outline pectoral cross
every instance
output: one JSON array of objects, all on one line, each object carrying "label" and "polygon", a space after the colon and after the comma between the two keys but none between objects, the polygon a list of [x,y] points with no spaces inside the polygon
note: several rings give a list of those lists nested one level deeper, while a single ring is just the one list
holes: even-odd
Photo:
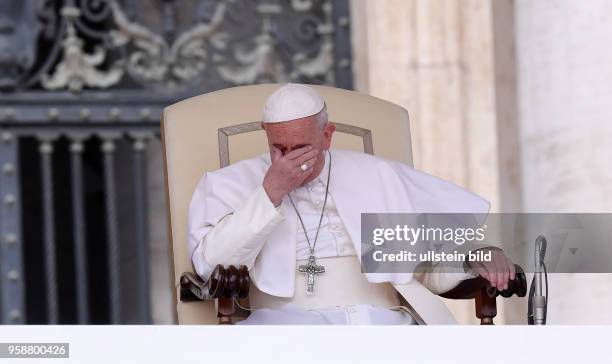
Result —
[{"label": "pectoral cross", "polygon": [[307,275],[307,287],[306,294],[311,296],[314,292],[315,275],[320,274],[325,272],[325,267],[317,265],[315,256],[311,255],[308,260],[308,263],[305,265],[298,265],[298,271]]}]

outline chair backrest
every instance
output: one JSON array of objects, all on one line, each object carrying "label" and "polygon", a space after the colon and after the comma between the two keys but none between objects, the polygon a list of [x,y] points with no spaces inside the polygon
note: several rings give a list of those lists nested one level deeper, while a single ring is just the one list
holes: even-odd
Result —
[{"label": "chair backrest", "polygon": [[[174,276],[173,280],[178,324],[217,323],[216,312],[213,302],[183,303],[178,301],[180,274],[193,269],[187,253],[187,218],[190,199],[197,183],[205,171],[212,171],[231,163],[259,155],[267,151],[265,134],[259,125],[263,106],[269,95],[282,85],[276,84],[267,84],[231,88],[190,98],[167,107],[162,114],[161,130],[164,153],[164,170],[168,209],[171,254]],[[409,119],[407,111],[398,105],[370,96],[347,90],[323,86],[313,86],[326,101],[330,121],[337,123],[337,131],[334,135],[333,148],[359,150],[412,165]]]}]

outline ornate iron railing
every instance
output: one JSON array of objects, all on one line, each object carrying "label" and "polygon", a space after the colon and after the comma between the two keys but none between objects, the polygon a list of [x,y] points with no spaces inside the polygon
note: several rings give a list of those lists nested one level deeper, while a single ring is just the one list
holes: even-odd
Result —
[{"label": "ornate iron railing", "polygon": [[[237,85],[267,82],[297,82],[327,84],[352,89],[348,0],[62,0],[0,0],[0,309],[2,323],[145,323],[151,320],[149,298],[150,282],[148,222],[147,170],[149,153],[157,153],[159,117],[164,106],[193,95]],[[125,293],[133,291],[137,301],[126,302]]]}]

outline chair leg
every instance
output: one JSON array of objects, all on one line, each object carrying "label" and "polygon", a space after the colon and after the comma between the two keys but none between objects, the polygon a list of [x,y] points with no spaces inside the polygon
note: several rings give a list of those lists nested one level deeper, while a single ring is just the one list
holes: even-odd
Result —
[{"label": "chair leg", "polygon": [[235,304],[233,299],[222,298],[218,298],[217,302],[218,306],[218,312],[217,317],[218,315],[219,324],[232,324],[231,318],[235,311]]},{"label": "chair leg", "polygon": [[496,304],[496,295],[494,289],[482,288],[476,292],[475,297],[475,307],[476,315],[481,321],[481,325],[494,325],[493,318],[497,315]]}]

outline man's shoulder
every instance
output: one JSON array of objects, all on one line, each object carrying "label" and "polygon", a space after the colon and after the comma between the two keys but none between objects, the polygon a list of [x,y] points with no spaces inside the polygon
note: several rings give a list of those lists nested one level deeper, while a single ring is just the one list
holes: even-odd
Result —
[{"label": "man's shoulder", "polygon": [[257,183],[265,175],[270,163],[270,157],[265,154],[263,154],[256,157],[242,160],[219,169],[212,171],[205,172],[205,177],[210,182],[219,182],[225,184],[242,184],[246,185],[252,182]]},{"label": "man's shoulder", "polygon": [[219,169],[213,171],[207,172],[207,175],[212,177],[231,178],[239,178],[247,176],[253,177],[261,174],[265,174],[265,172],[269,166],[269,155],[263,154],[252,158],[243,160],[242,160]]},{"label": "man's shoulder", "polygon": [[409,166],[397,161],[388,159],[378,156],[362,152],[355,151],[351,150],[339,149],[333,149],[332,152],[334,156],[338,159],[349,163],[357,168],[363,169],[366,168],[380,167],[400,165],[407,167]]}]

